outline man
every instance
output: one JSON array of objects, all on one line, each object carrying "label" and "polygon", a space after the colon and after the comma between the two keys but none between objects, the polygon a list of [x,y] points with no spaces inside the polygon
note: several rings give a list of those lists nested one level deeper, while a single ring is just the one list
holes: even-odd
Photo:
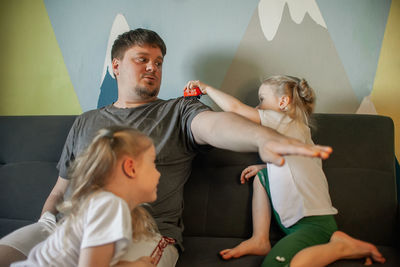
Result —
[{"label": "man", "polygon": [[[116,124],[124,124],[141,130],[153,139],[157,150],[157,167],[161,174],[158,190],[158,200],[152,204],[150,211],[154,217],[161,233],[176,240],[179,249],[183,249],[182,242],[182,233],[183,187],[190,174],[192,161],[200,145],[208,144],[221,148],[237,151],[258,151],[262,159],[279,165],[283,164],[283,154],[298,154],[327,158],[332,150],[328,147],[308,146],[295,140],[287,138],[268,128],[260,126],[232,113],[224,112],[215,112],[197,100],[181,98],[166,100],[158,99],[162,75],[162,67],[166,49],[164,42],[155,32],[143,29],[136,29],[120,35],[114,43],[112,50],[112,65],[118,86],[118,98],[116,102],[106,107],[86,112],[77,118],[69,133],[61,158],[58,164],[59,176],[55,186],[44,204],[42,215],[42,222],[50,213],[57,214],[56,205],[61,200],[69,184],[67,169],[71,162],[89,143],[97,131],[104,127]],[[2,253],[8,253],[7,259],[23,259],[34,245],[47,236],[39,237],[29,234],[35,226],[28,226],[24,229],[18,230],[4,238],[0,250],[0,257],[4,257]],[[26,247],[20,248],[15,240],[25,240]]]}]

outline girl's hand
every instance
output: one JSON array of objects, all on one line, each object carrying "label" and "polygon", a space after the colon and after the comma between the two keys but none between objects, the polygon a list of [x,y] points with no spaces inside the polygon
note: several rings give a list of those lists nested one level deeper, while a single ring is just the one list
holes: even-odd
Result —
[{"label": "girl's hand", "polygon": [[157,266],[153,263],[153,259],[151,257],[147,256],[143,256],[141,257],[132,263],[134,263],[136,264],[131,266],[140,267],[153,267]]},{"label": "girl's hand", "polygon": [[266,165],[264,164],[260,165],[252,165],[244,169],[241,174],[240,180],[241,184],[243,184],[251,178],[255,176],[261,169],[266,168]]},{"label": "girl's hand", "polygon": [[208,85],[204,83],[199,81],[200,80],[191,80],[193,81],[189,81],[186,85],[185,90],[190,90],[188,91],[194,90],[195,87],[198,87],[202,93],[203,94],[207,94],[207,87],[209,87]]},{"label": "girl's hand", "polygon": [[114,266],[123,267],[153,267],[157,266],[152,263],[152,258],[148,256],[143,256],[138,259],[132,262],[128,261],[121,261],[116,265]]}]

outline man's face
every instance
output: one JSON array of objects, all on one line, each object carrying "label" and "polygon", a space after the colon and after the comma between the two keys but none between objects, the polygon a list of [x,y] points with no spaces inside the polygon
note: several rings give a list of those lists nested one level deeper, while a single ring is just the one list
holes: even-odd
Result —
[{"label": "man's face", "polygon": [[118,59],[113,59],[113,69],[117,79],[119,90],[122,90],[124,95],[131,95],[142,100],[150,100],[157,97],[160,87],[162,75],[162,69],[163,57],[161,51],[158,47],[154,47],[150,45],[145,45],[143,46],[133,46],[126,51],[122,60]]}]

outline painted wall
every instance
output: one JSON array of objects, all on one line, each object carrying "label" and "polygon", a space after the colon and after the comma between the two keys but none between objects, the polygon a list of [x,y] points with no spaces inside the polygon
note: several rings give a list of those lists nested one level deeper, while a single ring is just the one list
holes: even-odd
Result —
[{"label": "painted wall", "polygon": [[0,69],[0,115],[67,114],[79,114],[82,110],[64,62],[63,56],[58,44],[44,4],[41,0],[0,1],[0,30],[1,34],[0,49],[0,57],[2,61]]},{"label": "painted wall", "polygon": [[[158,32],[167,44],[167,55],[165,59],[160,97],[165,99],[180,96],[184,85],[189,79],[200,79],[229,93],[252,105],[257,103],[257,90],[261,79],[274,74],[288,74],[306,78],[317,93],[316,112],[339,113],[376,113],[392,117],[396,127],[396,151],[398,156],[400,149],[400,112],[398,102],[400,92],[396,90],[400,77],[399,31],[400,13],[399,0],[221,0],[217,1],[173,0],[166,1],[160,0],[137,1],[131,0],[69,0],[14,0],[0,2],[2,39],[0,43],[0,51],[3,62],[0,73],[0,115],[63,114],[77,114],[112,102],[116,95],[116,83],[109,69],[110,47],[115,37],[123,31],[140,27],[149,28]],[[216,106],[205,96],[202,101],[214,107]]]},{"label": "painted wall", "polygon": [[389,116],[394,120],[395,126],[396,155],[398,159],[400,155],[400,74],[400,54],[399,50],[400,44],[400,33],[399,29],[400,23],[400,0],[393,0],[389,15],[388,21],[381,50],[378,67],[376,73],[371,99],[375,106],[378,114]]}]

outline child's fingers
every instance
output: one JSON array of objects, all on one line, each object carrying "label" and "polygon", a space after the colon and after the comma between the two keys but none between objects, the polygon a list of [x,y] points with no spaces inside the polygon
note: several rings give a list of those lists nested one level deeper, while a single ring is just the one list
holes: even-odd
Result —
[{"label": "child's fingers", "polygon": [[251,170],[247,173],[246,178],[249,179],[257,174],[258,170],[255,168],[251,168]]},{"label": "child's fingers", "polygon": [[193,81],[189,81],[188,86],[188,87],[191,91],[193,88]]},{"label": "child's fingers", "polygon": [[154,263],[154,259],[149,256],[143,256],[141,257],[137,260],[143,263],[143,266],[156,266],[155,261]]},{"label": "child's fingers", "polygon": [[191,89],[191,81],[188,81],[185,88],[189,90]]},{"label": "child's fingers", "polygon": [[147,262],[151,262],[153,259],[149,256],[142,256],[137,260]]},{"label": "child's fingers", "polygon": [[189,81],[188,86],[188,88],[192,90],[196,87],[199,87],[199,80],[191,80],[193,81]]},{"label": "child's fingers", "polygon": [[249,166],[251,167],[248,167],[242,171],[240,179],[241,183],[242,184],[244,184],[247,180],[247,182],[253,177],[257,174],[259,169],[258,168],[254,166]]},{"label": "child's fingers", "polygon": [[246,180],[246,175],[248,171],[248,168],[247,168],[243,170],[241,174],[240,179],[241,184],[244,184],[245,183],[247,179]]},{"label": "child's fingers", "polygon": [[240,180],[243,185],[246,181],[250,181],[248,180],[256,174],[251,174],[255,172],[254,171],[252,167],[248,167],[242,171],[240,179]]},{"label": "child's fingers", "polygon": [[186,90],[191,91],[193,86],[192,83],[192,81],[188,81],[186,85],[184,90]]}]

